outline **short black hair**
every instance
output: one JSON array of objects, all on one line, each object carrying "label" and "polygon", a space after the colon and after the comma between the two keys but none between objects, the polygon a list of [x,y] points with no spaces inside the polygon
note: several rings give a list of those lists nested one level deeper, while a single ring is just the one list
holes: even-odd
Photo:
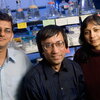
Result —
[{"label": "short black hair", "polygon": [[43,53],[43,49],[41,43],[41,41],[46,40],[46,39],[51,37],[57,34],[59,34],[60,31],[62,35],[63,36],[66,48],[68,48],[68,44],[67,35],[62,27],[55,25],[49,25],[44,27],[37,33],[36,40],[37,44],[39,52],[40,52],[40,56],[43,58],[44,57],[42,53]]},{"label": "short black hair", "polygon": [[10,16],[6,13],[4,13],[0,12],[0,20],[7,21],[11,22],[12,29],[13,31],[13,20],[11,16]]}]

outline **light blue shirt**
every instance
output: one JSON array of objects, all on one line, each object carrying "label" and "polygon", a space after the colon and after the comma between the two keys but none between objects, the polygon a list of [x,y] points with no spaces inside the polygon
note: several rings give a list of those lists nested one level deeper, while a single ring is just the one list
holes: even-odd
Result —
[{"label": "light blue shirt", "polygon": [[13,49],[14,48],[9,48],[8,51],[8,55],[7,59],[6,59],[4,64],[2,65],[4,66],[0,66],[0,100],[16,100],[16,97],[17,89],[21,80],[25,74],[32,65],[32,64],[29,59],[28,59],[24,53],[19,50]]}]

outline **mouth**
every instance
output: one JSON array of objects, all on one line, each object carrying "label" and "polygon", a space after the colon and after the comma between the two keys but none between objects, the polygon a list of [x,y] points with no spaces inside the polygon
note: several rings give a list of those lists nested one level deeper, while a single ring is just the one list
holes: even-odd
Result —
[{"label": "mouth", "polygon": [[52,56],[53,59],[58,60],[62,57],[58,55],[54,55],[56,56]]},{"label": "mouth", "polygon": [[0,41],[2,41],[6,39],[0,38]]},{"label": "mouth", "polygon": [[0,39],[0,41],[3,41],[5,39]]},{"label": "mouth", "polygon": [[6,40],[6,38],[0,37],[0,41]]},{"label": "mouth", "polygon": [[96,43],[98,41],[96,40],[91,40],[90,42],[92,43]]}]

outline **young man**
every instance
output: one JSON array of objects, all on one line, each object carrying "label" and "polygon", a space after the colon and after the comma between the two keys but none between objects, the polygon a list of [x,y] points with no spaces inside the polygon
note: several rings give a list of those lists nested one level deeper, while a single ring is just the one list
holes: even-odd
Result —
[{"label": "young man", "polygon": [[21,100],[85,100],[85,88],[84,84],[83,75],[79,65],[73,61],[69,60],[66,58],[65,57],[66,51],[68,47],[68,44],[66,35],[64,31],[61,27],[54,25],[49,25],[40,30],[37,34],[37,35],[36,39],[38,48],[41,56],[44,59],[32,69],[27,74],[24,79],[23,84],[23,93],[25,98]]},{"label": "young man", "polygon": [[4,13],[0,13],[0,100],[16,100],[17,90],[20,82],[22,78],[26,72],[29,68],[31,66],[32,66],[31,62],[29,60],[25,55],[25,54],[18,50],[16,50],[12,48],[8,48],[8,44],[12,39],[13,38],[12,19],[8,14]]}]

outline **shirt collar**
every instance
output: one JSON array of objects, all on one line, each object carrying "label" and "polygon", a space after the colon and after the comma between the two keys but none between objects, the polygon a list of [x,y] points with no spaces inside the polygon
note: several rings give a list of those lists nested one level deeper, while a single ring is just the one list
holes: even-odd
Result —
[{"label": "shirt collar", "polygon": [[68,71],[67,65],[68,67],[69,65],[69,64],[67,60],[66,59],[65,57],[62,63],[62,69],[60,69],[64,71]]},{"label": "shirt collar", "polygon": [[7,61],[10,61],[14,63],[16,62],[15,55],[17,54],[14,53],[14,49],[8,48],[7,51]]},{"label": "shirt collar", "polygon": [[43,64],[44,70],[46,74],[47,75],[56,73],[52,68],[50,64],[45,60],[43,60]]},{"label": "shirt collar", "polygon": [[[42,61],[43,65],[44,69],[43,67],[45,75],[46,78],[50,78],[51,77],[57,73],[60,73],[55,71],[51,68],[51,67],[49,63],[46,61],[44,60]],[[68,65],[65,60],[65,58],[62,63],[62,66],[61,71],[63,71],[67,72],[68,70],[67,69],[67,65]]]}]

